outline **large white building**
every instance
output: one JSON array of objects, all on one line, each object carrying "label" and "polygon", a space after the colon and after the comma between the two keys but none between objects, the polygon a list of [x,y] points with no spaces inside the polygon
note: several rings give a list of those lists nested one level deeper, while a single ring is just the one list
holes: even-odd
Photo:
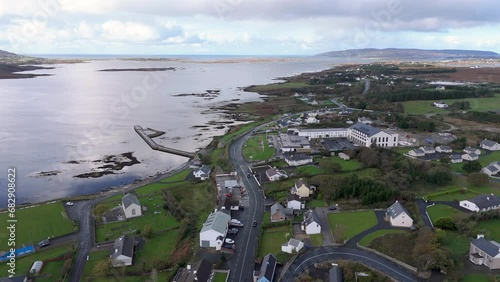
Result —
[{"label": "large white building", "polygon": [[200,247],[215,247],[216,249],[220,249],[222,244],[223,239],[226,235],[231,217],[227,214],[221,211],[217,211],[209,215],[200,232]]},{"label": "large white building", "polygon": [[368,147],[375,143],[378,147],[394,147],[398,145],[398,134],[387,132],[368,125],[363,124],[358,122],[348,128],[349,134],[349,139],[363,146]]},{"label": "large white building", "polygon": [[299,136],[307,137],[308,139],[321,138],[334,138],[343,137],[347,138],[349,134],[348,130],[345,128],[319,128],[317,129],[293,129],[293,132]]},{"label": "large white building", "polygon": [[284,153],[287,152],[310,152],[311,150],[311,146],[308,139],[306,137],[294,135],[295,134],[280,134],[279,137],[281,151]]}]

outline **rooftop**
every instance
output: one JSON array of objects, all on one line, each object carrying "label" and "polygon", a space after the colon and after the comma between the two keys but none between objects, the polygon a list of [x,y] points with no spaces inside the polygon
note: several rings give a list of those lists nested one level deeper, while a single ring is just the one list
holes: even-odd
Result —
[{"label": "rooftop", "polygon": [[127,235],[123,235],[122,237],[117,238],[114,242],[112,251],[111,256],[113,259],[119,257],[117,256],[123,255],[129,257],[133,257],[134,248],[135,244],[135,241],[133,237]]},{"label": "rooftop", "polygon": [[211,214],[207,217],[207,219],[203,225],[201,232],[204,232],[210,230],[214,230],[220,233],[224,234],[228,226],[228,224],[231,219],[231,217],[227,214],[221,211],[218,211]]},{"label": "rooftop", "polygon": [[381,130],[376,128],[369,125],[366,125],[360,122],[357,123],[349,127],[349,129],[357,130],[358,131],[362,133],[368,135],[366,136],[370,137],[379,133]]},{"label": "rooftop", "polygon": [[393,219],[397,217],[404,212],[405,213],[410,217],[410,215],[406,209],[397,201],[387,209],[387,212],[390,216]]},{"label": "rooftop", "polygon": [[483,237],[475,239],[470,243],[476,246],[476,247],[480,249],[487,254],[493,257],[494,257],[500,254],[500,244],[494,241],[489,241]]},{"label": "rooftop", "polygon": [[483,194],[469,200],[471,202],[475,203],[478,207],[480,209],[485,209],[496,206],[500,205],[500,198],[492,194],[491,195]]},{"label": "rooftop", "polygon": [[128,208],[131,204],[135,204],[140,206],[140,204],[136,196],[133,194],[127,193],[123,198],[122,196],[122,201],[124,208]]}]

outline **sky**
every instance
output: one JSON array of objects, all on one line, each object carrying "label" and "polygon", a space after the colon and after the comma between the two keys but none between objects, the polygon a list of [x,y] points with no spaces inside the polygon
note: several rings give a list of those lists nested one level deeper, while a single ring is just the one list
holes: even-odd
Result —
[{"label": "sky", "polygon": [[312,55],[328,51],[365,48],[473,49],[500,52],[500,1],[496,0],[301,0],[86,0],[0,0],[0,49],[22,54],[105,54],[174,55],[185,54],[214,55]]}]

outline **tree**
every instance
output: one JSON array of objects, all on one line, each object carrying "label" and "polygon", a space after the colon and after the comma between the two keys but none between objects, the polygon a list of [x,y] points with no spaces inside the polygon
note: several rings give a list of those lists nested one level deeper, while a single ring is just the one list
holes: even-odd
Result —
[{"label": "tree", "polygon": [[474,186],[478,186],[486,184],[489,182],[489,177],[487,174],[480,172],[474,172],[470,174],[469,175],[467,179],[468,183]]},{"label": "tree", "polygon": [[479,172],[482,168],[482,167],[479,161],[470,161],[468,162],[467,162],[462,165],[462,169],[468,173]]},{"label": "tree", "polygon": [[374,167],[378,165],[379,161],[379,157],[377,153],[374,149],[368,148],[363,148],[357,157],[365,166],[370,167]]},{"label": "tree", "polygon": [[341,168],[340,164],[329,159],[323,159],[319,161],[319,167],[324,170],[326,171],[333,172],[340,172],[342,168]]},{"label": "tree", "polygon": [[443,217],[436,220],[436,222],[434,224],[435,227],[450,230],[456,230],[456,227],[454,222],[452,218],[447,217]]},{"label": "tree", "polygon": [[334,240],[338,243],[342,243],[344,241],[342,240],[345,233],[345,226],[341,224],[336,224],[333,231]]},{"label": "tree", "polygon": [[108,212],[109,209],[108,206],[104,205],[101,204],[94,207],[93,212],[92,211],[94,219],[100,221],[104,214]]},{"label": "tree", "polygon": [[151,238],[153,234],[153,230],[152,226],[148,224],[144,226],[142,232],[142,236],[144,236],[146,238]]},{"label": "tree", "polygon": [[94,267],[93,270],[93,274],[99,277],[105,277],[109,275],[112,271],[113,268],[112,263],[110,258],[106,258],[106,259],[98,261]]}]

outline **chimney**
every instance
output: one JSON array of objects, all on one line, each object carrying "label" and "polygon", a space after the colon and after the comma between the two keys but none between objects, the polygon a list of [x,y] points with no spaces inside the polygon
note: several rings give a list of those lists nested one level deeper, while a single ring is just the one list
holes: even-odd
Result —
[{"label": "chimney", "polygon": [[478,234],[477,237],[477,239],[484,238],[484,234]]}]

